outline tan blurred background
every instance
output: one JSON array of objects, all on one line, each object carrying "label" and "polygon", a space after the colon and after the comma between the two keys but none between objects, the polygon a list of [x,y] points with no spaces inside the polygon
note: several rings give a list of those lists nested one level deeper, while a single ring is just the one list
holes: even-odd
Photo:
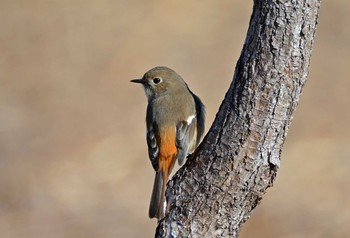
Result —
[{"label": "tan blurred background", "polygon": [[[153,237],[156,221],[147,219],[148,206],[153,178],[153,171],[147,157],[144,122],[146,99],[140,86],[129,83],[130,79],[142,76],[145,71],[156,65],[166,65],[178,71],[207,105],[207,128],[210,126],[227,89],[244,40],[252,8],[252,1],[219,0],[191,1],[94,0],[80,1],[56,0],[38,1],[0,0],[0,238],[38,238]],[[282,156],[282,164],[274,187],[270,189],[243,229],[241,237],[283,238],[316,237],[347,238],[350,232],[350,159],[350,114],[349,110],[350,94],[349,68],[350,40],[350,2],[346,0],[323,1],[309,78],[289,132]]]}]

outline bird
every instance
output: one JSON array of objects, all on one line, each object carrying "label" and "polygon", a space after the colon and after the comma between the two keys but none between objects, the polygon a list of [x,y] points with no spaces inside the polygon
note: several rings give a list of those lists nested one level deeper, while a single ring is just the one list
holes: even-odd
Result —
[{"label": "bird", "polygon": [[148,101],[146,113],[146,138],[149,158],[155,171],[155,175],[149,210],[149,217],[161,220],[165,215],[165,209],[166,205],[165,196],[166,186],[176,160],[181,167],[183,165],[188,155],[197,148],[205,130],[205,107],[200,98],[193,93],[181,76],[171,69],[165,66],[157,66],[147,71],[142,78],[130,80],[131,82],[142,84]]}]

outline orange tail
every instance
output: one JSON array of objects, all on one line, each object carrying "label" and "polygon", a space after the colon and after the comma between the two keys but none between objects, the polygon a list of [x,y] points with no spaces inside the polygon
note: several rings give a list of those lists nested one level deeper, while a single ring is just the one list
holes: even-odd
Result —
[{"label": "orange tail", "polygon": [[150,204],[149,211],[149,217],[152,218],[156,218],[159,220],[163,218],[164,216],[164,199],[166,187],[166,185],[168,178],[168,170],[165,171],[161,169],[156,172],[153,188]]}]

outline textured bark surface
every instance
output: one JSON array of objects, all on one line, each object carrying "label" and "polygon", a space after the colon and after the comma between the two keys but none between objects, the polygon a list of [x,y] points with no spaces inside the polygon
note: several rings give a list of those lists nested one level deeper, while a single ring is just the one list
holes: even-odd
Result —
[{"label": "textured bark surface", "polygon": [[234,78],[212,126],[198,149],[168,184],[167,195],[168,203],[166,216],[158,225],[155,237],[237,237],[241,226],[250,216],[252,211],[257,205],[268,187],[272,186],[280,161],[281,148],[284,142],[293,113],[296,107],[304,84],[307,78],[309,65],[319,10],[321,0],[296,0],[292,1],[264,0],[255,0],[253,10],[245,43],[239,60],[236,67]]}]

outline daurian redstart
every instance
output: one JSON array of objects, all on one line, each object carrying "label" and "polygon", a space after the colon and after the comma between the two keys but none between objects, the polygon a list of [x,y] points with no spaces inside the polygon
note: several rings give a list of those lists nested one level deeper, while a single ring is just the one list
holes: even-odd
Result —
[{"label": "daurian redstart", "polygon": [[165,195],[166,185],[175,162],[177,160],[180,166],[183,164],[188,154],[193,152],[198,145],[202,137],[204,131],[205,117],[205,108],[199,97],[192,92],[180,75],[170,68],[160,66],[152,69],[145,73],[141,79],[135,79],[130,82],[142,83],[148,100],[146,118],[148,154],[155,172],[156,172],[149,210],[149,217],[161,219],[164,217],[165,209]]}]

